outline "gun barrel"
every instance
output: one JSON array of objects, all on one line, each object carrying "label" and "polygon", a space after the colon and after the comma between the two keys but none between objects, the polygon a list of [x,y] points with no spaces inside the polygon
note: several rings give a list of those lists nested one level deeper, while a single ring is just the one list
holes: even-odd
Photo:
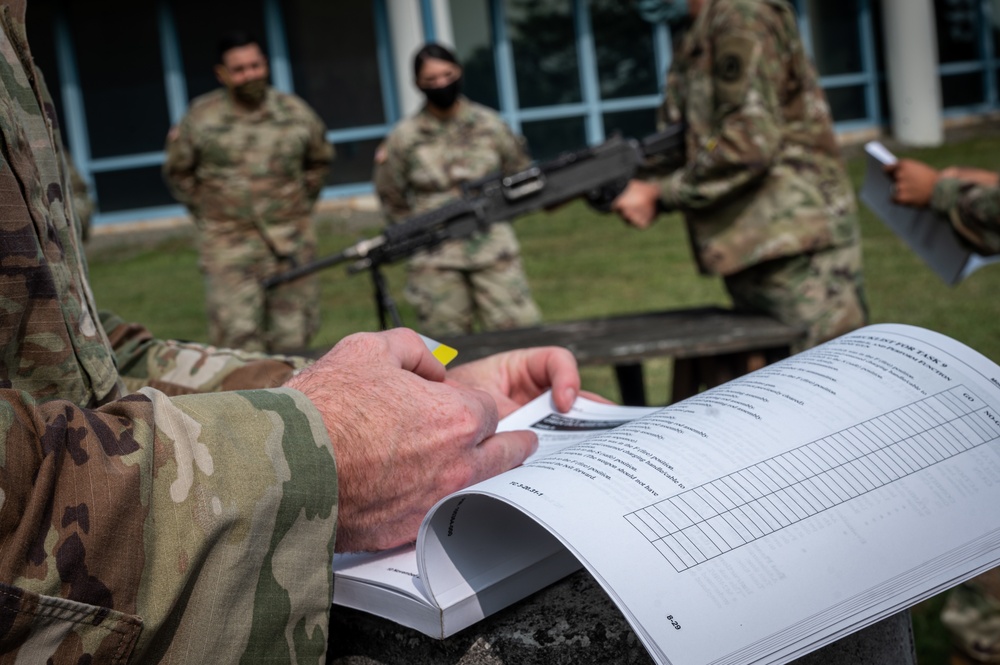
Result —
[{"label": "gun barrel", "polygon": [[347,261],[366,257],[368,253],[385,243],[385,236],[381,235],[373,238],[361,241],[345,249],[337,254],[322,258],[268,278],[263,282],[264,288],[268,289],[306,276],[323,269],[334,266]]},{"label": "gun barrel", "polygon": [[685,123],[673,123],[662,131],[644,137],[640,143],[643,154],[647,157],[675,153],[683,150],[685,145],[685,136],[687,127]]},{"label": "gun barrel", "polygon": [[358,243],[335,255],[317,260],[270,278],[264,282],[266,289],[347,261],[356,261],[349,273],[400,260],[449,240],[464,238],[498,221],[509,221],[534,211],[550,209],[582,196],[594,207],[605,212],[648,157],[683,155],[685,126],[678,124],[640,140],[612,137],[600,145],[566,153],[513,174],[493,174],[464,184],[461,198],[436,209],[424,212],[386,228],[382,235]]}]

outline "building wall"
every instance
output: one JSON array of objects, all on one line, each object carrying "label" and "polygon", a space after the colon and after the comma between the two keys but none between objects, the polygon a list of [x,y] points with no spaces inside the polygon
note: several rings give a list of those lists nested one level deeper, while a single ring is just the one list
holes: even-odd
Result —
[{"label": "building wall", "polygon": [[[339,154],[323,198],[336,198],[370,192],[370,164],[377,144],[399,118],[420,103],[412,87],[409,57],[422,40],[436,39],[455,47],[466,68],[465,89],[470,97],[500,110],[508,122],[526,137],[534,156],[541,159],[600,140],[615,132],[636,136],[651,132],[663,78],[670,59],[670,35],[664,26],[645,23],[626,2],[619,0],[261,0],[255,2],[175,0],[142,3],[129,0],[60,0],[29,7],[28,28],[35,57],[49,79],[74,161],[91,186],[99,207],[95,225],[183,214],[159,178],[166,132],[182,115],[190,99],[217,86],[212,74],[217,36],[237,26],[259,35],[271,59],[274,86],[303,96],[325,119]],[[879,0],[795,0],[805,41],[816,61],[841,133],[885,128],[892,116],[886,98]],[[996,110],[1000,103],[997,50],[1000,0],[925,0],[934,3],[944,114],[957,117]]]}]

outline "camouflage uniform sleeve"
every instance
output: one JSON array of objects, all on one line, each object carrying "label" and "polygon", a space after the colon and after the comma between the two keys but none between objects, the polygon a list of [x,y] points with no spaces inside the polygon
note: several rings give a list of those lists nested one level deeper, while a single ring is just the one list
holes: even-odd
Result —
[{"label": "camouflage uniform sleeve", "polygon": [[335,156],[334,146],[326,138],[326,127],[318,115],[311,109],[306,108],[309,116],[309,140],[304,157],[304,173],[305,189],[310,200],[315,201],[323,187],[330,170],[330,166]]},{"label": "camouflage uniform sleeve", "polygon": [[509,174],[516,173],[525,169],[530,165],[531,161],[524,138],[514,134],[510,127],[499,120],[501,127],[497,134],[497,150],[500,158],[503,174]]},{"label": "camouflage uniform sleeve", "polygon": [[984,254],[1000,254],[1000,187],[991,187],[974,184],[951,178],[941,178],[935,186],[930,204],[933,209],[947,216],[958,233]]},{"label": "camouflage uniform sleeve", "polygon": [[[38,403],[21,391],[0,390],[0,497],[0,651],[44,661],[57,653],[59,662],[140,662],[203,660],[223,652],[234,661],[319,662],[326,646],[337,503],[337,481],[332,449],[318,412],[303,394],[287,389],[222,393],[169,398],[154,390],[146,390],[90,411],[61,400]],[[220,623],[219,608],[235,620]]]},{"label": "camouflage uniform sleeve", "polygon": [[91,198],[87,184],[77,168],[68,152],[65,156],[66,169],[69,175],[71,187],[70,191],[73,198],[72,207],[80,229],[81,237],[85,242],[89,239],[94,205],[93,199]]},{"label": "camouflage uniform sleeve", "polygon": [[162,171],[165,182],[174,197],[195,213],[198,184],[196,173],[198,158],[198,151],[192,126],[192,122],[189,114],[176,126],[171,128],[168,134],[165,148],[166,156]]},{"label": "camouflage uniform sleeve", "polygon": [[143,325],[125,321],[112,312],[103,309],[99,314],[102,326],[107,332],[117,367],[127,390],[131,393],[148,386],[172,395],[277,387],[284,384],[295,371],[313,363],[312,359],[297,356],[270,354],[232,349],[224,349],[202,344],[158,339]]},{"label": "camouflage uniform sleeve", "polygon": [[379,151],[379,157],[374,165],[373,176],[374,185],[384,213],[391,222],[401,221],[412,215],[412,210],[408,195],[409,186],[406,171],[405,149],[396,136],[390,134],[383,147]]},{"label": "camouflage uniform sleeve", "polygon": [[699,83],[699,95],[708,95],[702,106],[703,112],[711,117],[709,134],[701,138],[686,166],[661,180],[662,202],[667,209],[697,209],[709,207],[738,193],[766,176],[778,152],[781,139],[781,123],[779,93],[784,84],[783,63],[787,61],[789,48],[766,3],[742,3],[739,10],[729,3],[716,3],[718,10],[709,18],[710,51],[714,54],[710,71],[698,72],[710,80]]}]

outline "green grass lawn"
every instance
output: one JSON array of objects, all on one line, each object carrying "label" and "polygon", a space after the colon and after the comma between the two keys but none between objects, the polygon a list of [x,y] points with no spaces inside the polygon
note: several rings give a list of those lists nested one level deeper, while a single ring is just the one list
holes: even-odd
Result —
[{"label": "green grass lawn", "polygon": [[[577,202],[550,214],[531,215],[516,222],[526,268],[535,296],[547,321],[553,321],[696,305],[725,304],[727,300],[719,280],[697,276],[679,217],[665,217],[648,232],[629,229],[615,217],[599,215]],[[987,267],[954,288],[947,287],[863,206],[861,212],[867,290],[872,322],[906,323],[933,329],[968,344],[993,361],[1000,360],[1000,266]],[[143,322],[158,336],[200,341],[206,339],[202,289],[195,252],[187,239],[176,239],[154,247],[133,247],[96,253],[91,257],[91,281],[98,304],[132,320]],[[314,346],[329,346],[348,333],[375,330],[379,326],[368,274],[349,275],[340,267],[322,272],[322,328]],[[997,169],[1000,137],[989,135],[937,148],[897,152],[943,167],[954,163]],[[913,611],[922,665],[946,662],[947,640],[937,620],[941,597],[924,602]],[[652,403],[665,403],[670,372],[670,361],[657,361],[647,364],[647,393]],[[321,253],[333,253],[361,238],[333,220],[322,223]],[[617,396],[610,368],[584,368],[585,387],[613,398]],[[416,320],[401,297],[404,275],[401,266],[390,266],[385,273],[405,323]],[[849,167],[855,186],[859,186],[864,167],[861,157],[851,157]]]}]

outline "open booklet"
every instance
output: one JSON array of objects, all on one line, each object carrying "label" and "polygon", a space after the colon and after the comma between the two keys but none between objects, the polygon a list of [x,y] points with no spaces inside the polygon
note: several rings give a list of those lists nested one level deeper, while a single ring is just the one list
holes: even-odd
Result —
[{"label": "open booklet", "polygon": [[915,327],[889,324],[870,326],[557,451],[539,455],[518,468],[442,499],[426,516],[416,544],[417,571],[406,574],[414,594],[364,593],[361,581],[346,587],[339,567],[333,599],[412,626],[411,605],[430,606],[439,624],[414,627],[443,638],[584,565],[617,605],[655,661],[674,665],[785,663],[903,609],[1000,563],[1000,511],[989,509],[1000,501],[1000,366],[946,336]]},{"label": "open booklet", "polygon": [[[334,560],[334,604],[362,610],[385,617],[434,637],[446,637],[484,617],[480,596],[485,596],[486,584],[443,605],[428,594],[419,574],[415,546],[410,545],[380,553],[338,554]],[[579,397],[568,414],[558,413],[547,392],[499,422],[498,431],[529,429],[538,435],[539,445],[532,459],[555,453],[572,444],[581,442],[598,432],[610,430],[636,418],[656,412],[659,408],[631,407],[606,404]],[[532,564],[513,570],[509,578],[496,578],[498,587],[490,593],[503,595],[504,601],[498,608],[508,605],[580,568],[580,562],[559,546],[553,546],[549,537],[542,537],[547,551],[535,553]]]},{"label": "open booklet", "polygon": [[980,267],[1000,260],[1000,255],[988,257],[978,254],[955,232],[947,218],[928,208],[916,208],[897,204],[892,201],[892,179],[884,170],[885,166],[893,164],[898,160],[884,145],[877,141],[870,141],[865,146],[867,157],[865,177],[860,194],[861,200],[925,262],[945,283],[952,286],[963,280]]}]

